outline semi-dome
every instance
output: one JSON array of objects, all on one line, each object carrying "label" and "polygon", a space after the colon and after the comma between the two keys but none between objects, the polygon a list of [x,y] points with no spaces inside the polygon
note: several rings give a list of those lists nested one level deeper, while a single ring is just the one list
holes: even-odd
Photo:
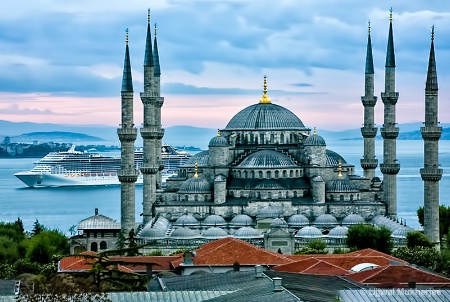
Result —
[{"label": "semi-dome", "polygon": [[347,164],[347,163],[343,157],[337,153],[331,150],[327,149],[326,150],[326,162],[327,166],[336,166],[340,163],[339,162],[342,164]]},{"label": "semi-dome", "polygon": [[208,147],[228,147],[229,145],[227,139],[222,136],[220,136],[220,132],[219,134],[211,139],[208,145]]},{"label": "semi-dome", "polygon": [[242,227],[235,231],[233,235],[233,236],[237,238],[253,238],[262,236],[258,233],[258,231],[251,227]]},{"label": "semi-dome", "polygon": [[176,226],[199,226],[199,222],[198,221],[194,216],[186,214],[184,214],[177,219],[173,225]]},{"label": "semi-dome", "polygon": [[321,226],[331,226],[336,225],[338,224],[337,220],[333,215],[329,214],[321,214],[315,219],[314,224],[314,225]]},{"label": "semi-dome", "polygon": [[328,236],[331,238],[341,239],[342,238],[346,238],[348,230],[348,227],[344,226],[336,226],[329,231]]},{"label": "semi-dome", "polygon": [[210,193],[211,191],[211,184],[205,179],[201,177],[194,177],[185,181],[181,186],[178,192],[178,193],[182,194],[187,193]]},{"label": "semi-dome", "polygon": [[270,225],[270,228],[287,228],[288,226],[287,222],[283,219],[283,218],[279,217],[273,220]]},{"label": "semi-dome", "polygon": [[319,238],[323,237],[323,235],[321,231],[317,228],[312,226],[306,226],[299,230],[295,236],[295,237],[302,238]]},{"label": "semi-dome", "polygon": [[226,222],[222,216],[217,215],[213,214],[206,217],[202,223],[202,225],[207,226],[225,226],[226,224]]},{"label": "semi-dome", "polygon": [[254,224],[252,219],[250,216],[243,214],[239,214],[239,215],[234,216],[230,223],[230,226],[247,226],[252,225]]},{"label": "semi-dome", "polygon": [[171,238],[178,239],[192,239],[198,237],[196,233],[192,230],[188,228],[184,227],[180,228],[178,228],[173,231],[170,236]]},{"label": "semi-dome", "polygon": [[306,138],[303,143],[306,146],[326,146],[325,140],[319,135],[316,134],[316,130],[314,128],[314,133]]},{"label": "semi-dome", "polygon": [[225,230],[218,227],[210,227],[202,233],[202,236],[206,238],[212,239],[216,239],[226,237],[228,236],[227,232]]},{"label": "semi-dome", "polygon": [[277,207],[271,206],[270,205],[260,209],[258,212],[257,217],[262,218],[275,218],[281,216],[283,211],[281,207]]},{"label": "semi-dome", "polygon": [[274,168],[291,167],[295,167],[296,165],[291,158],[284,154],[273,150],[262,150],[251,154],[241,162],[238,166],[238,168]]},{"label": "semi-dome", "polygon": [[225,129],[226,130],[306,130],[305,126],[297,116],[289,110],[281,106],[270,103],[258,103],[245,108],[239,112],[230,120]]},{"label": "semi-dome", "polygon": [[187,168],[188,167],[195,167],[196,162],[199,168],[200,167],[206,167],[208,166],[209,158],[209,151],[207,150],[205,151],[204,151],[197,153],[191,157],[183,164],[179,167]]},{"label": "semi-dome", "polygon": [[358,224],[365,223],[365,221],[363,217],[361,215],[357,214],[349,214],[342,220],[342,224],[345,225],[353,225]]},{"label": "semi-dome", "polygon": [[288,224],[290,227],[294,227],[305,226],[309,225],[309,219],[305,216],[301,214],[294,214],[288,218]]},{"label": "semi-dome", "polygon": [[358,192],[358,188],[354,185],[352,181],[347,178],[341,177],[337,178],[337,179],[330,181],[326,183],[326,192],[329,193],[335,193],[354,192]]}]

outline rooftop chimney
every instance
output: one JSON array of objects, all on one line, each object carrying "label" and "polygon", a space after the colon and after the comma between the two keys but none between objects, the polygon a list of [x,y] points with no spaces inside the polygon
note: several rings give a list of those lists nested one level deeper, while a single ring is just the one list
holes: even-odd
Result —
[{"label": "rooftop chimney", "polygon": [[260,265],[256,265],[255,268],[255,277],[258,278],[262,278],[263,276],[263,267]]},{"label": "rooftop chimney", "polygon": [[273,291],[275,292],[282,291],[283,289],[281,283],[282,285],[282,278],[278,277],[275,277],[271,280],[273,280]]}]

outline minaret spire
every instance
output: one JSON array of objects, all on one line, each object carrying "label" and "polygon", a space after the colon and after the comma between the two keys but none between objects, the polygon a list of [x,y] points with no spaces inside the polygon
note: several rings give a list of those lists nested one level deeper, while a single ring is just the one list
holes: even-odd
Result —
[{"label": "minaret spire", "polygon": [[383,162],[380,166],[380,169],[383,174],[383,182],[384,198],[387,208],[387,215],[391,217],[395,218],[397,214],[397,180],[396,176],[400,170],[400,165],[398,162],[396,154],[396,143],[399,131],[396,121],[396,104],[400,93],[395,92],[395,61],[394,46],[392,24],[392,8],[390,14],[390,20],[388,41],[386,57],[385,74],[385,92],[381,92],[381,96],[384,104],[384,123],[380,131],[383,138]]},{"label": "minaret spire", "polygon": [[436,68],[434,44],[434,25],[431,34],[431,42],[425,92],[425,120],[424,127],[421,127],[421,131],[424,142],[424,168],[420,169],[420,173],[424,184],[424,232],[430,240],[434,244],[436,249],[440,249],[439,213],[439,182],[442,176],[443,171],[439,166],[439,140],[441,136],[442,128],[438,126],[438,89]]},{"label": "minaret spire", "polygon": [[151,29],[150,24],[150,9],[148,9],[148,17],[147,30],[146,43],[144,61],[144,66],[154,66],[153,56],[152,51]]},{"label": "minaret spire", "polygon": [[139,174],[135,168],[134,159],[134,144],[137,134],[137,130],[134,126],[133,117],[133,89],[128,42],[128,28],[126,31],[126,43],[124,64],[122,86],[121,96],[122,116],[122,122],[118,131],[118,136],[121,143],[121,168],[118,172],[118,178],[121,184],[121,232],[127,237],[131,229],[134,229],[136,221],[135,216],[135,183]]},{"label": "minaret spire", "polygon": [[154,29],[154,41],[153,56],[153,60],[155,65],[154,74],[155,77],[160,77],[161,73],[160,68],[159,57],[157,39],[156,35],[157,33],[156,24],[155,22]]},{"label": "minaret spire", "polygon": [[365,71],[365,95],[361,99],[364,109],[364,123],[361,132],[364,139],[364,152],[363,159],[360,160],[364,173],[364,177],[371,180],[375,175],[375,170],[378,165],[378,161],[375,157],[375,138],[378,130],[374,124],[374,107],[377,101],[377,97],[374,94],[374,71],[372,50],[371,37],[371,25],[369,20],[368,25],[368,34],[366,58]]}]

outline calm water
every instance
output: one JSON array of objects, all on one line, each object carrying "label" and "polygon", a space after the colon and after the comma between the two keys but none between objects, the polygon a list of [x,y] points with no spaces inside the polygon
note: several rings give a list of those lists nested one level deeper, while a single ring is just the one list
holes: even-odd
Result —
[{"label": "calm water", "polygon": [[[13,221],[20,217],[23,221],[26,230],[31,230],[34,222],[37,218],[40,223],[49,228],[55,228],[67,233],[71,226],[94,214],[94,209],[98,208],[100,213],[120,221],[120,186],[44,188],[28,188],[12,174],[16,172],[30,170],[33,166],[32,162],[37,159],[0,159],[0,221]],[[398,208],[399,216],[406,219],[408,225],[418,228],[416,209],[423,204],[423,184],[418,170],[423,166],[423,141],[398,141],[397,156],[401,165],[401,170],[398,176]],[[362,141],[327,141],[327,148],[337,152],[343,156],[347,162],[355,165],[356,174],[363,175],[358,161],[362,156]],[[440,141],[440,163],[445,172],[440,183],[440,204],[450,205],[450,141]],[[142,209],[142,186],[136,186],[136,216],[138,220]],[[382,142],[377,140],[377,156],[380,163],[382,160]],[[378,172],[378,176],[382,179],[382,174]]]}]

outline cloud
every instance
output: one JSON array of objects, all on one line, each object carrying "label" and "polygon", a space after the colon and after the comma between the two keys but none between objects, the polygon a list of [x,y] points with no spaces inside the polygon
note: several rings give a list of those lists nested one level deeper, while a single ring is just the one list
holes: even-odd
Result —
[{"label": "cloud", "polygon": [[21,108],[16,104],[12,104],[7,107],[1,108],[0,106],[0,114],[17,115],[56,115],[56,113],[52,111],[47,109],[43,110],[38,109],[26,108]]}]

